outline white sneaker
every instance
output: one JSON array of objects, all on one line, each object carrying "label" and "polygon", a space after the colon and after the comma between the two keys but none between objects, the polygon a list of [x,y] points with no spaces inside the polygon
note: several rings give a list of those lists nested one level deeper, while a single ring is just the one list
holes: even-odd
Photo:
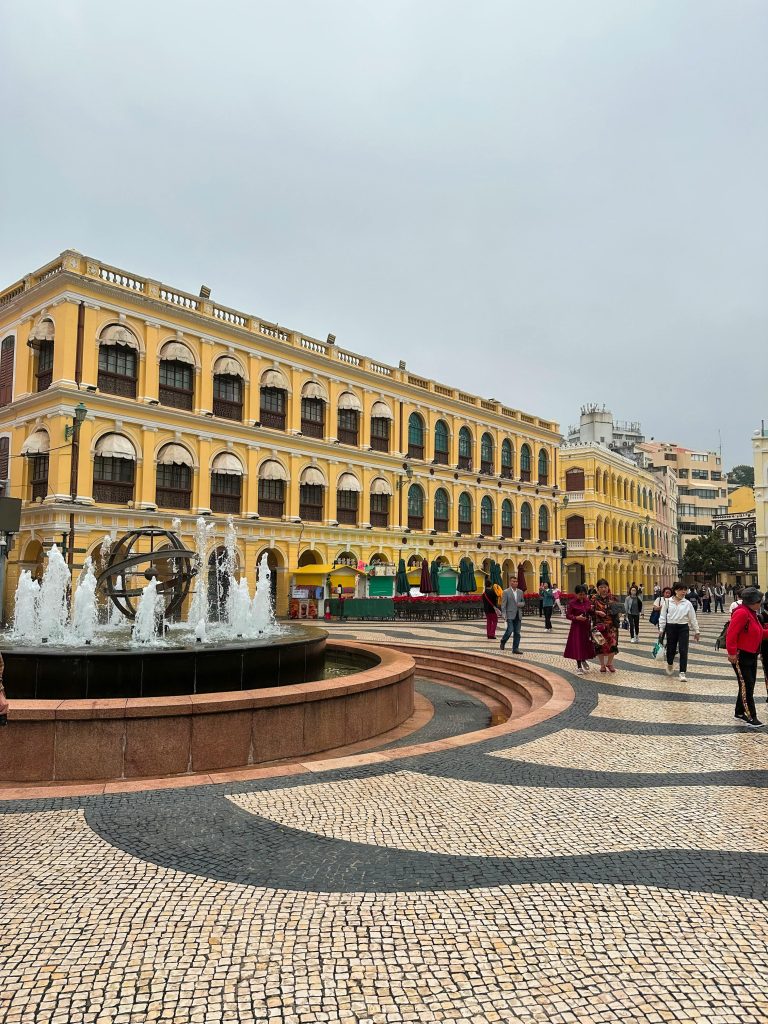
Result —
[{"label": "white sneaker", "polygon": [[637,637],[632,637],[631,639],[630,637],[630,642],[636,644],[638,641]]},{"label": "white sneaker", "polygon": [[674,669],[673,665],[666,664],[665,669],[666,667],[666,674],[669,676],[673,675]]},{"label": "white sneaker", "polygon": [[680,671],[679,676],[679,680],[682,681],[687,681],[687,677],[685,673]]}]

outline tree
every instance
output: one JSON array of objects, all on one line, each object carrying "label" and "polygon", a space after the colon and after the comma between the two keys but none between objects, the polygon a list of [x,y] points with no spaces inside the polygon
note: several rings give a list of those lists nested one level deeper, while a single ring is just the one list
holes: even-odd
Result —
[{"label": "tree", "polygon": [[707,579],[715,578],[716,574],[736,571],[737,567],[736,552],[734,545],[723,541],[717,532],[713,531],[705,535],[688,541],[680,566],[681,572],[703,577]]},{"label": "tree", "polygon": [[754,487],[754,469],[751,465],[742,464],[734,466],[728,474],[728,481],[739,486],[743,486]]}]

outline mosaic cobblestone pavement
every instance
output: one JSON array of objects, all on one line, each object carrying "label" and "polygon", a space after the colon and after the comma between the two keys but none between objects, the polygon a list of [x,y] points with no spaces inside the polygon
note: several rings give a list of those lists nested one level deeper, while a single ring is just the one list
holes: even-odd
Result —
[{"label": "mosaic cobblestone pavement", "polygon": [[[252,782],[99,796],[0,802],[0,1023],[127,1024],[147,1021],[396,1024],[403,1022],[689,1022],[695,1024],[766,1024],[768,963],[766,798],[768,737],[733,724],[734,676],[712,644],[723,620],[713,615],[692,655],[688,683],[665,677],[649,658],[650,639],[622,648],[617,675],[574,676],[562,657],[565,623],[546,635],[538,618],[524,621],[524,655],[566,674],[578,696],[567,712],[528,731],[420,757],[397,757],[385,763]],[[436,626],[353,624],[334,627],[334,635],[494,652],[479,622]],[[479,701],[423,679],[418,685],[437,713],[408,743],[483,727],[489,716]],[[766,708],[762,681],[757,708]]]}]

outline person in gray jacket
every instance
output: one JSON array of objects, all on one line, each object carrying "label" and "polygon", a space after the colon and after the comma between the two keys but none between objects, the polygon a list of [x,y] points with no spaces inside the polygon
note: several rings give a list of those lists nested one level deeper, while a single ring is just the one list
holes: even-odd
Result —
[{"label": "person in gray jacket", "polygon": [[626,617],[629,623],[630,635],[630,643],[637,643],[639,635],[639,626],[640,616],[642,612],[643,604],[642,600],[639,594],[638,587],[633,584],[630,589],[624,603],[624,608]]},{"label": "person in gray jacket", "polygon": [[509,637],[514,634],[513,639],[513,655],[522,653],[519,648],[521,629],[522,610],[524,603],[524,593],[512,583],[502,593],[500,611],[500,616],[506,620],[506,628],[500,642],[500,649],[504,649]]}]

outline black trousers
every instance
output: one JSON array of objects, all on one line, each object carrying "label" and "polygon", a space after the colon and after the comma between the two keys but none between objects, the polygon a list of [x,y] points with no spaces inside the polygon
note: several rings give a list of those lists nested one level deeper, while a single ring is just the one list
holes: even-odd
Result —
[{"label": "black trousers", "polygon": [[630,638],[639,636],[639,626],[640,614],[630,614],[627,615],[629,623]]},{"label": "black trousers", "polygon": [[688,624],[674,624],[666,626],[666,660],[670,666],[674,663],[675,654],[679,651],[680,667],[680,672],[686,672],[688,656],[690,629]]},{"label": "black trousers", "polygon": [[545,629],[549,630],[552,629],[551,622],[553,606],[543,606],[543,614],[545,621]]},{"label": "black trousers", "polygon": [[754,691],[756,679],[758,654],[737,650],[737,662],[733,666],[738,682],[738,693],[735,708],[735,715],[745,715],[753,721],[757,716],[754,699]]}]

